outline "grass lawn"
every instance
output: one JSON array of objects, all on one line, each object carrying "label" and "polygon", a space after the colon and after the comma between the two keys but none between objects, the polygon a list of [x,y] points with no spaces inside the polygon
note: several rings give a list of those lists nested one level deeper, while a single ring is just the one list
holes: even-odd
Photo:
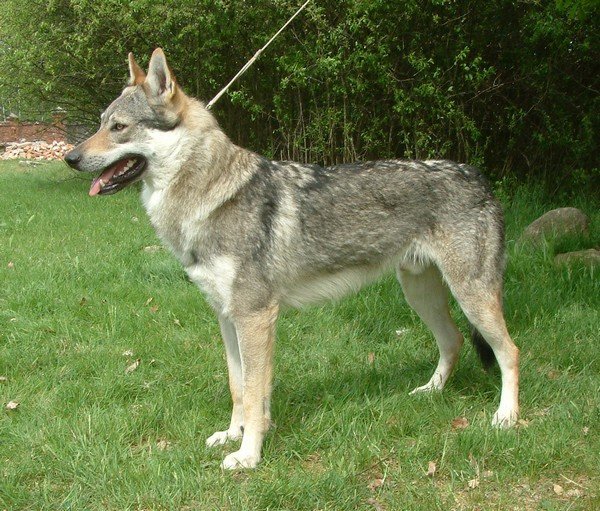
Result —
[{"label": "grass lawn", "polygon": [[[384,510],[553,510],[600,509],[600,429],[600,269],[554,267],[553,251],[600,245],[600,209],[597,199],[581,197],[568,204],[547,204],[539,190],[524,187],[500,193],[507,209],[508,264],[505,295],[507,324],[522,354],[522,419],[515,431],[497,431],[489,425],[499,399],[499,372],[484,373],[470,345],[465,344],[459,364],[443,393],[409,397],[409,390],[428,381],[438,358],[433,339],[406,304],[392,276],[339,303],[283,314],[279,322],[273,413],[277,428],[267,436],[260,468],[246,472],[223,472],[218,465],[233,446],[208,450],[203,443],[211,433],[228,425],[230,406],[224,354],[215,317],[197,289],[187,279],[177,262],[159,245],[134,188],[106,198],[88,198],[89,182],[55,162],[34,168],[15,162],[0,162],[0,377],[0,510]],[[557,205],[579,206],[593,218],[591,238],[551,242],[543,251],[531,252],[514,243],[524,226],[546,210]],[[466,321],[455,307],[455,316],[464,332]],[[16,410],[4,409],[11,400],[20,404]],[[139,358],[139,368],[126,371]],[[465,417],[462,429],[454,419]]]}]

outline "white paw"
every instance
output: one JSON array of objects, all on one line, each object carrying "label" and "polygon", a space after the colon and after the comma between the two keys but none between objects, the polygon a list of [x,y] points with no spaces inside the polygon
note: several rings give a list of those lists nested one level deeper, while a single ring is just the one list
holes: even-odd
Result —
[{"label": "white paw", "polygon": [[518,410],[512,409],[505,409],[507,410],[498,409],[498,411],[494,414],[492,422],[492,426],[504,429],[510,428],[514,426],[517,422],[518,418]]},{"label": "white paw", "polygon": [[221,465],[223,469],[231,470],[245,468],[255,468],[260,460],[260,456],[257,456],[251,453],[245,453],[241,450],[240,450],[227,455]]},{"label": "white paw", "polygon": [[431,382],[431,381],[424,385],[416,388],[412,390],[409,394],[409,395],[413,395],[423,393],[429,393],[438,391],[442,391],[442,386]]},{"label": "white paw", "polygon": [[223,445],[228,442],[238,440],[242,437],[241,431],[232,431],[229,430],[225,431],[220,431],[216,432],[212,435],[206,440],[206,447],[212,447],[220,445]]}]

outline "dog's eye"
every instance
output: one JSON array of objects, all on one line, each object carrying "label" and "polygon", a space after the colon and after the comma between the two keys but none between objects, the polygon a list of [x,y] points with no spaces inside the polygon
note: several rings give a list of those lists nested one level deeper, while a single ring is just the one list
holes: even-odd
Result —
[{"label": "dog's eye", "polygon": [[112,131],[120,131],[124,130],[127,126],[125,124],[119,123],[117,123],[112,126]]}]

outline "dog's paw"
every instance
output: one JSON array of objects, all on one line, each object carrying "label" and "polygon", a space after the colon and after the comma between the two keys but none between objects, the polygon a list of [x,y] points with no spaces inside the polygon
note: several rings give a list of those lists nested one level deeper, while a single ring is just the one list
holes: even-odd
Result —
[{"label": "dog's paw", "polygon": [[417,387],[410,392],[409,395],[414,395],[422,393],[429,393],[439,391],[443,389],[446,377],[440,373],[436,370],[430,379],[425,385]]},{"label": "dog's paw", "polygon": [[225,444],[230,441],[238,440],[242,438],[242,434],[241,431],[233,431],[228,430],[224,431],[220,431],[216,432],[212,435],[206,440],[206,447],[212,447]]},{"label": "dog's paw", "polygon": [[422,386],[416,388],[412,390],[409,394],[410,395],[415,395],[425,393],[439,392],[443,388],[441,384],[437,384],[431,381],[426,384]]},{"label": "dog's paw", "polygon": [[499,409],[494,415],[492,421],[492,426],[503,429],[507,429],[513,427],[517,422],[519,414],[518,410],[510,409],[505,410]]},{"label": "dog's paw", "polygon": [[246,468],[255,468],[260,460],[260,456],[257,456],[251,453],[245,453],[241,450],[228,454],[222,462],[222,468],[228,470],[232,470]]}]

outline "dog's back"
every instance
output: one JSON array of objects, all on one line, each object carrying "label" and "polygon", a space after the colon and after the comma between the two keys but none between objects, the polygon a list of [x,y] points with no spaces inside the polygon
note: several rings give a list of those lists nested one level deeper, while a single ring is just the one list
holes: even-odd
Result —
[{"label": "dog's back", "polygon": [[[358,288],[385,270],[403,264],[435,264],[449,248],[460,246],[464,257],[481,262],[470,270],[493,280],[501,279],[503,246],[501,210],[480,173],[472,167],[447,161],[418,161],[396,160],[359,163],[325,168],[289,162],[274,162],[256,156],[252,177],[220,211],[215,212],[212,224],[220,245],[217,250],[207,240],[205,232],[194,250],[208,259],[217,251],[234,255],[245,264],[260,267],[260,272],[281,295],[284,301],[296,306],[305,302],[307,288],[313,287],[316,299],[333,297]],[[313,286],[320,281],[328,281],[327,286]],[[295,287],[303,288],[294,298]],[[490,253],[482,254],[483,247]]]}]

